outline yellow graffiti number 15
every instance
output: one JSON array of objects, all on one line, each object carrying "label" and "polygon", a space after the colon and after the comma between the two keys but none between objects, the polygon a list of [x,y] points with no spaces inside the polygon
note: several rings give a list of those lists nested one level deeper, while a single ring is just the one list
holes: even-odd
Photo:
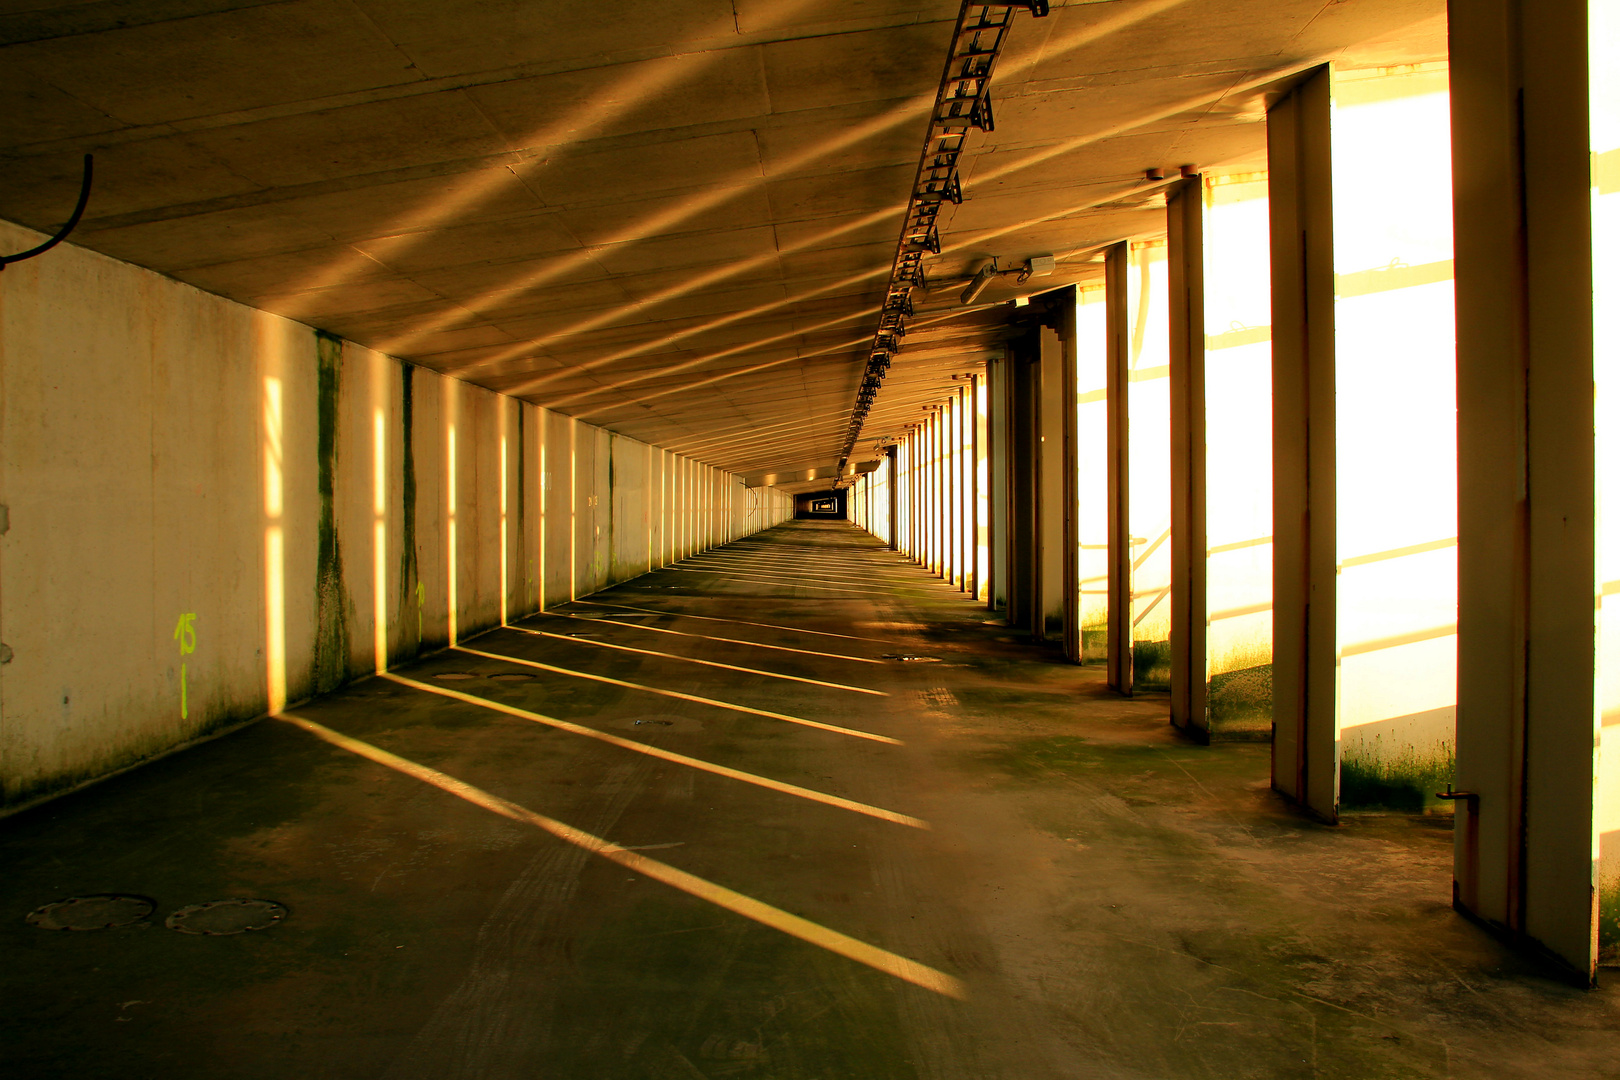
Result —
[{"label": "yellow graffiti number 15", "polygon": [[[184,657],[194,652],[196,647],[196,637],[194,624],[196,613],[185,613],[180,615],[174,631],[173,638],[178,644],[180,655]],[[180,714],[183,720],[188,717],[187,686],[187,665],[183,659],[180,674]]]}]

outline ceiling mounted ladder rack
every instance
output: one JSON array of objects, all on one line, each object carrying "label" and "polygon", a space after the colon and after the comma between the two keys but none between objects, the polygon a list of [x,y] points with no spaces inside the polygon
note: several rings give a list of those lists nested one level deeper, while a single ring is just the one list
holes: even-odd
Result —
[{"label": "ceiling mounted ladder rack", "polygon": [[881,385],[903,343],[907,320],[913,313],[912,290],[928,287],[922,258],[941,251],[937,219],[944,202],[959,204],[964,200],[958,165],[969,130],[993,131],[994,124],[990,91],[990,81],[1017,10],[1029,10],[1036,18],[1048,15],[1049,0],[1025,0],[1019,3],[964,3],[958,17],[905,216],[881,312],[838,465],[838,475],[841,479]]}]

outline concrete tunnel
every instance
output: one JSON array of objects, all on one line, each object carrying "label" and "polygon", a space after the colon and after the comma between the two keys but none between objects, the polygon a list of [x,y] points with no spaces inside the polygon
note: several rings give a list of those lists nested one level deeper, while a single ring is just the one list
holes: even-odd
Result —
[{"label": "concrete tunnel", "polygon": [[628,0],[615,4],[318,0],[29,0],[0,14],[0,685],[0,1056],[7,1077],[955,1080],[1620,1076],[1620,743],[1620,543],[1620,343],[1620,5],[1611,0],[869,0]]}]

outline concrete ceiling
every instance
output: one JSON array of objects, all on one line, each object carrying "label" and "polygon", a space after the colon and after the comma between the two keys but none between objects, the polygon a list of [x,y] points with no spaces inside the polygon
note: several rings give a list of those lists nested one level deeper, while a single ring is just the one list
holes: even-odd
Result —
[{"label": "concrete ceiling", "polygon": [[[495,0],[0,0],[0,217],[51,231],[72,206],[81,154],[96,153],[98,183],[75,242],[410,360],[746,474],[829,469],[842,446],[958,5],[952,0],[631,0],[599,5]],[[1056,0],[1047,19],[1018,15],[994,81],[997,130],[972,135],[963,173],[967,201],[944,214],[930,293],[865,428],[856,461],[916,420],[996,348],[1006,306],[964,311],[955,301],[967,277],[990,255],[1006,264],[1055,253],[1059,270],[1020,289],[1051,288],[1095,276],[1092,251],[1117,239],[1163,235],[1162,205],[1140,178],[1149,166],[1239,172],[1264,168],[1263,96],[1269,83],[1315,61],[1379,67],[1444,58],[1444,0]],[[982,299],[1009,300],[1011,277]]]}]

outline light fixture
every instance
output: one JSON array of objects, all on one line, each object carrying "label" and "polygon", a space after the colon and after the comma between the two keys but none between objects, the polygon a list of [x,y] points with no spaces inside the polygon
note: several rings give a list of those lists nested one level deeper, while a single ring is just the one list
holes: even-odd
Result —
[{"label": "light fixture", "polygon": [[996,259],[992,258],[986,266],[980,269],[961,295],[961,304],[972,304],[983,292],[993,278],[997,276],[998,272]]}]

